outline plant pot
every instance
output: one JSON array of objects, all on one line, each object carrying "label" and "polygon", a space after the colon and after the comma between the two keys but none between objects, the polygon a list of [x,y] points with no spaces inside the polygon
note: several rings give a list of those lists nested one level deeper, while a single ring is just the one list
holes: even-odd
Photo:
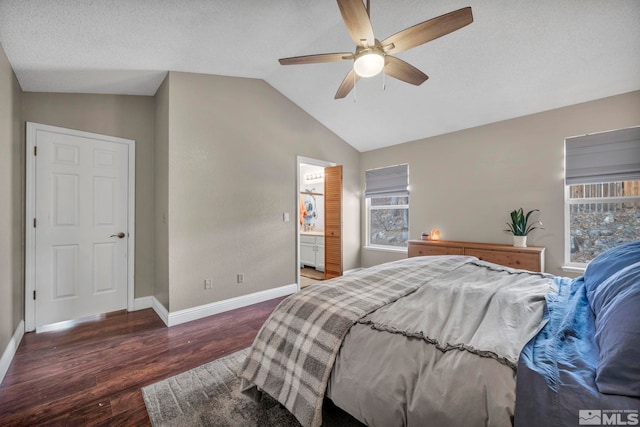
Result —
[{"label": "plant pot", "polygon": [[527,236],[515,236],[514,234],[513,239],[514,243],[513,244],[514,247],[527,247]]}]

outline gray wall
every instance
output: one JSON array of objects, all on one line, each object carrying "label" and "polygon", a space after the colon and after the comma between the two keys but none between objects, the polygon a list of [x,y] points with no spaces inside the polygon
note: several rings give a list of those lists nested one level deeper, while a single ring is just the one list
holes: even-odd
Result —
[{"label": "gray wall", "polygon": [[[16,122],[19,130],[28,121],[127,138],[136,140],[136,297],[154,295],[170,312],[293,283],[296,279],[296,253],[295,222],[282,223],[282,212],[288,212],[296,219],[296,155],[336,162],[345,166],[344,260],[345,270],[359,266],[360,218],[359,153],[322,126],[263,81],[170,72],[155,97],[80,94],[26,93],[17,98]],[[214,290],[204,292],[204,278],[213,278]],[[237,273],[245,273],[245,285],[235,283]],[[24,187],[10,186],[22,199]],[[23,225],[19,225],[16,243],[21,244]],[[23,148],[23,138],[18,136],[17,143]],[[22,294],[23,280],[20,275],[19,284]],[[23,318],[21,303],[18,318]],[[21,168],[17,176],[25,175]]]},{"label": "gray wall", "polygon": [[2,354],[24,316],[24,241],[23,237],[24,223],[24,146],[22,142],[23,133],[20,119],[21,109],[21,89],[1,45],[0,46],[0,240],[0,355]]},{"label": "gray wall", "polygon": [[169,307],[169,271],[168,222],[168,183],[169,161],[168,157],[169,131],[169,91],[170,77],[168,73],[155,95],[154,138],[154,160],[153,164],[154,170],[155,220],[155,279],[154,296],[168,311]]},{"label": "gray wall", "polygon": [[[368,169],[408,162],[410,177],[410,239],[419,238],[421,232],[436,228],[442,231],[442,239],[512,244],[511,234],[503,232],[510,211],[522,206],[525,210],[538,208],[545,230],[535,230],[529,237],[529,245],[546,247],[546,271],[559,275],[566,275],[561,269],[564,259],[564,138],[572,136],[621,128],[640,124],[640,91],[629,93],[434,137],[368,152],[361,153],[361,182],[364,187],[364,171]],[[366,267],[402,257],[401,255],[369,250],[362,250],[362,265]]]},{"label": "gray wall", "polygon": [[[169,288],[171,312],[225,299],[295,283],[297,275],[296,256],[296,160],[299,155],[344,165],[344,226],[343,245],[345,270],[359,266],[360,213],[359,153],[262,80],[171,72],[169,76],[169,145],[168,154]],[[205,278],[213,278],[213,290],[204,290]],[[244,273],[245,284],[236,284],[237,273]],[[283,222],[282,215],[285,211],[291,215],[291,221]]]},{"label": "gray wall", "polygon": [[141,96],[43,93],[34,93],[24,92],[22,99],[22,120],[27,121],[136,140],[136,204],[135,297],[149,296],[153,294],[155,267],[154,245],[155,247],[153,165],[154,97]]}]

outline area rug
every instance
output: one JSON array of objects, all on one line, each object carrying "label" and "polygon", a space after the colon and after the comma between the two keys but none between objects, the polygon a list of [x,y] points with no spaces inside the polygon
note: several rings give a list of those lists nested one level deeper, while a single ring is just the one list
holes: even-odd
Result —
[{"label": "area rug", "polygon": [[[301,427],[294,416],[276,401],[265,394],[260,402],[255,402],[239,392],[239,381],[236,375],[249,350],[245,349],[235,353],[143,388],[142,393],[148,414],[153,426],[176,426],[185,427],[192,426]],[[334,405],[326,398],[323,413],[323,426],[358,427],[363,425]]]},{"label": "area rug", "polygon": [[300,274],[301,276],[316,280],[324,280],[325,278],[325,273],[312,268],[306,267],[302,268],[301,267]]}]

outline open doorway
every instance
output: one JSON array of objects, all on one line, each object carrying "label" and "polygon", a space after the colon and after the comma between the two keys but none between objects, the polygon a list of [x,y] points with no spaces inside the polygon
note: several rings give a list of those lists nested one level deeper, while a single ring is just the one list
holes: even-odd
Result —
[{"label": "open doorway", "polygon": [[300,163],[299,188],[299,247],[300,287],[303,288],[325,279],[324,252],[324,216],[325,208],[324,185],[324,167],[316,164]]},{"label": "open doorway", "polygon": [[[341,166],[336,166],[335,163],[298,156],[297,198],[299,209],[298,224],[298,251],[297,266],[299,287],[303,288],[322,280],[340,275],[342,270],[342,258],[340,225],[341,221]],[[335,169],[339,169],[339,180],[336,180]],[[340,191],[336,191],[334,187],[338,187]]]}]

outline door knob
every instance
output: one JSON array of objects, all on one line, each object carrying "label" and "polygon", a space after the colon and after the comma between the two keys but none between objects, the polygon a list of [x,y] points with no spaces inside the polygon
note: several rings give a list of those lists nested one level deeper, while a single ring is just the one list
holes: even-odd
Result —
[{"label": "door knob", "polygon": [[121,239],[125,237],[125,233],[124,232],[120,232],[117,234],[112,235],[109,237],[117,237]]}]

